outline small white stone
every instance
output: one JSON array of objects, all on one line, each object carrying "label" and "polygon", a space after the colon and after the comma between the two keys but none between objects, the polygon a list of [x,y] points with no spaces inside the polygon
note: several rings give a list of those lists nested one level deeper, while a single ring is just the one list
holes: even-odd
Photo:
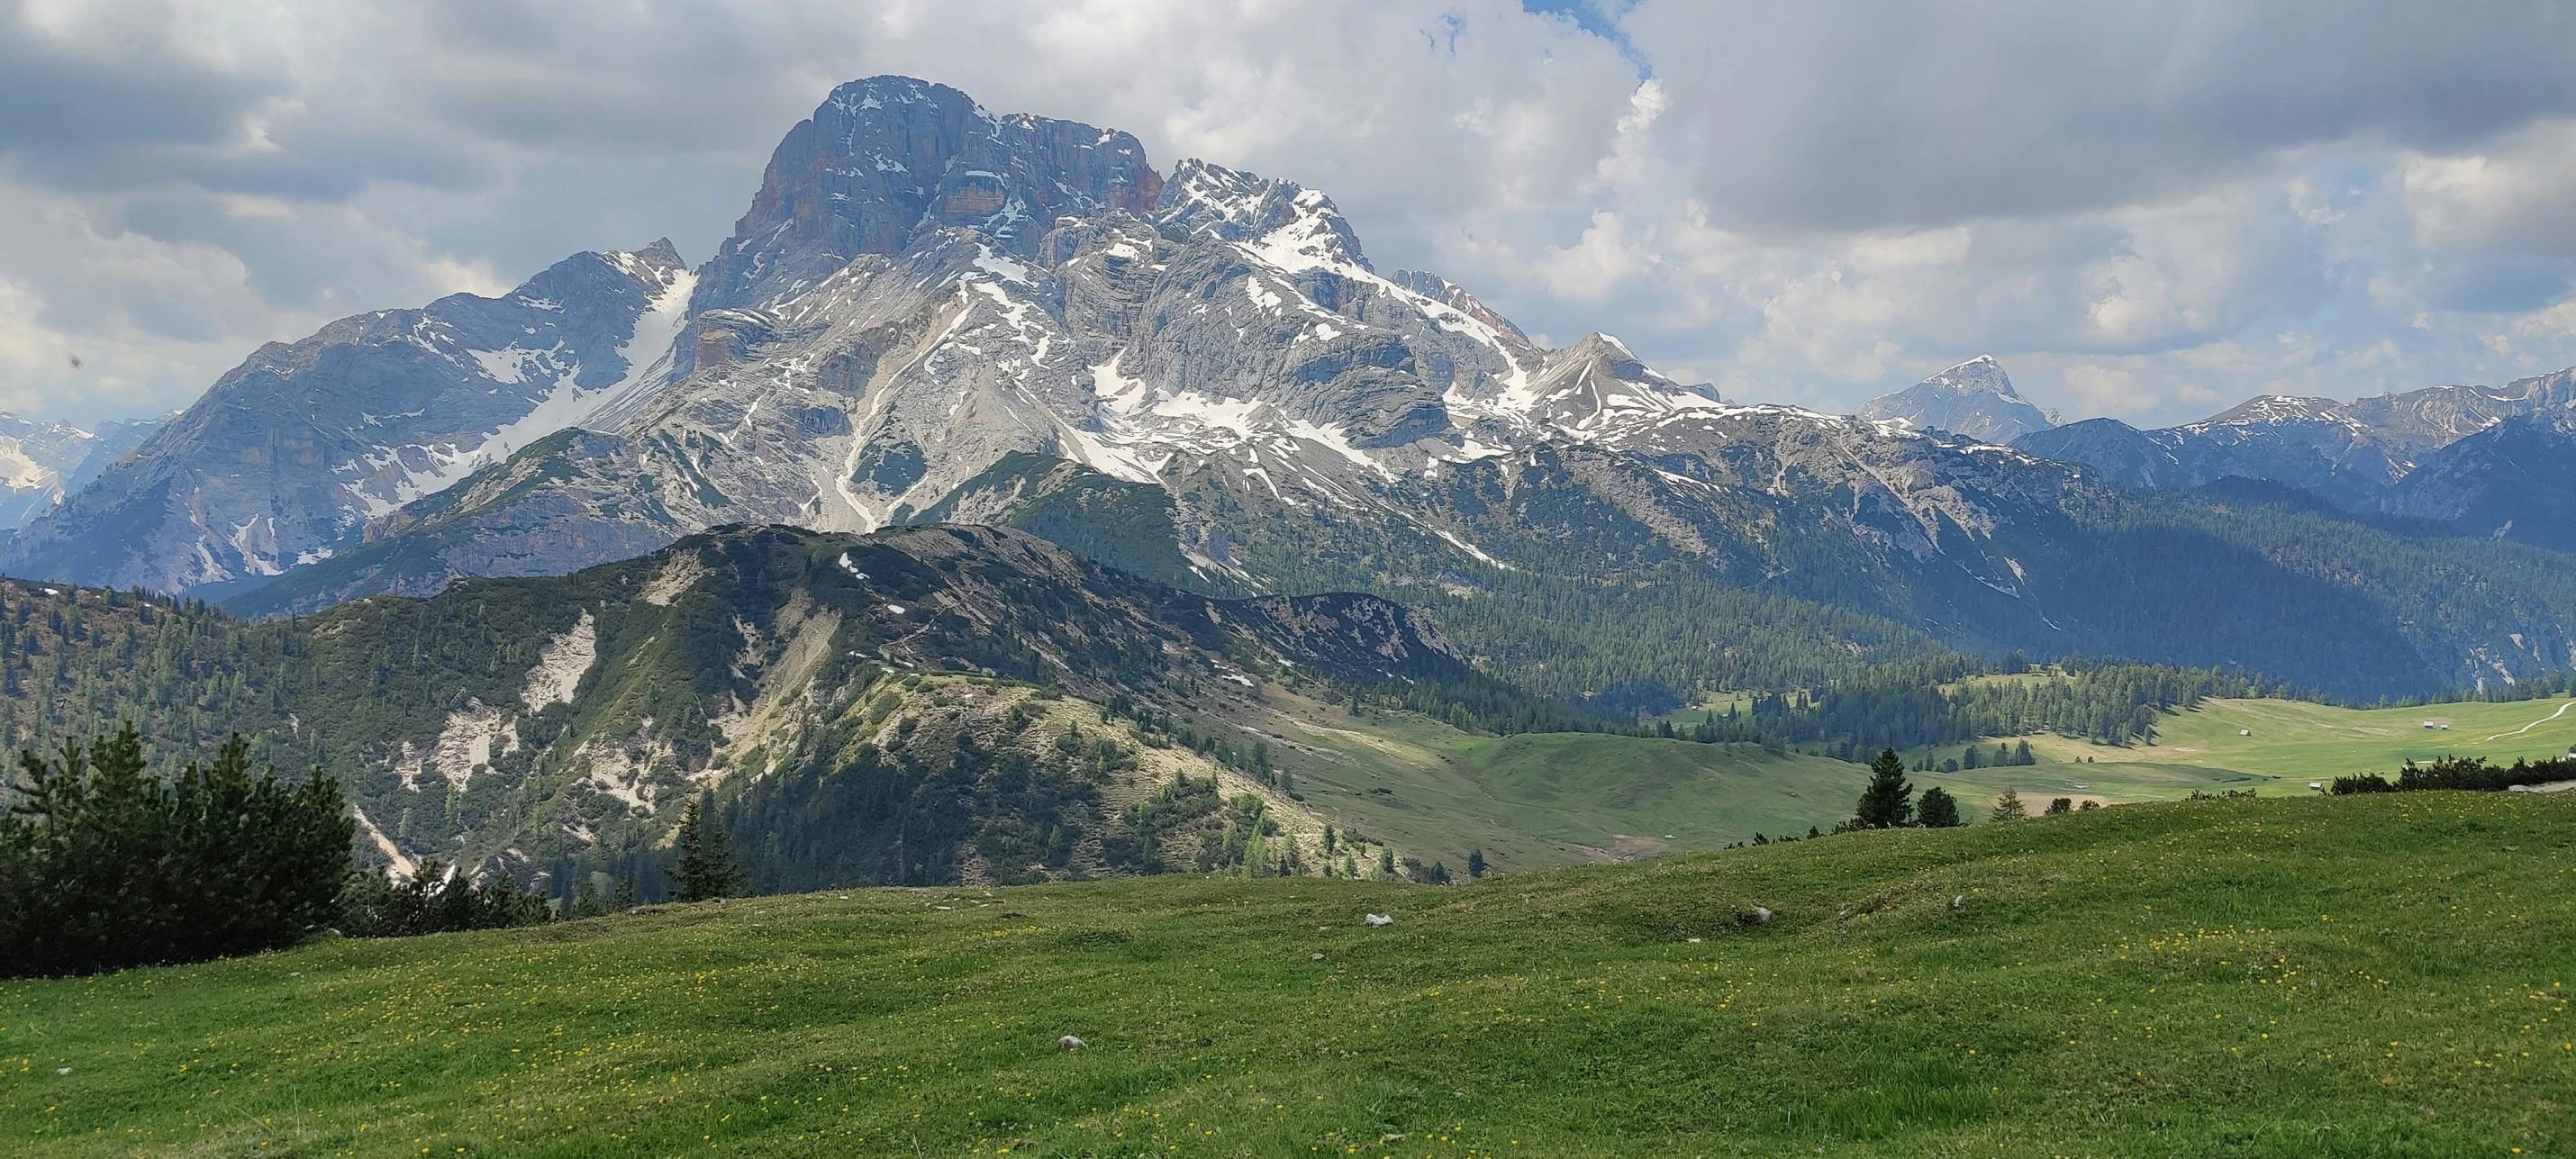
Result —
[{"label": "small white stone", "polygon": [[1082,1040],[1075,1036],[1067,1034],[1061,1037],[1058,1041],[1059,1047],[1067,1051],[1083,1049],[1086,1045]]},{"label": "small white stone", "polygon": [[1389,925],[1395,920],[1389,915],[1369,913],[1364,916],[1366,924],[1373,927]]}]

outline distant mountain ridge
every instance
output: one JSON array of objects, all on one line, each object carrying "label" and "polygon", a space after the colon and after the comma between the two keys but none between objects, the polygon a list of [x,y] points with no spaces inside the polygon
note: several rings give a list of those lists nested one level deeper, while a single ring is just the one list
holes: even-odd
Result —
[{"label": "distant mountain ridge", "polygon": [[617,406],[638,401],[666,364],[694,278],[664,240],[633,253],[576,254],[497,299],[458,294],[416,310],[378,311],[341,319],[299,343],[270,343],[222,378],[201,399],[20,532],[5,558],[12,573],[175,591],[236,586],[345,551],[369,521],[443,489],[558,429],[603,421]]},{"label": "distant mountain ridge", "polygon": [[2273,481],[2306,490],[2351,513],[2400,515],[2442,523],[2465,535],[2493,535],[2565,550],[2576,538],[2563,497],[2576,487],[2576,367],[2495,387],[2439,386],[2347,402],[2263,395],[2206,420],[2170,428],[2143,431],[2112,419],[2092,419],[2018,437],[2012,445],[2033,455],[2090,466],[2122,486],[2187,489],[2232,477]]},{"label": "distant mountain ridge", "polygon": [[116,461],[131,452],[167,420],[107,421],[90,430],[61,423],[37,422],[0,411],[0,531],[14,531],[58,504],[68,494],[78,493]]},{"label": "distant mountain ridge", "polygon": [[1984,442],[2007,443],[2022,435],[2055,427],[2059,423],[2056,414],[2028,402],[2017,393],[2000,364],[1990,355],[1983,355],[1944,370],[1906,390],[1872,399],[1854,412],[1863,418],[1902,421],[1917,429],[1946,431]]}]

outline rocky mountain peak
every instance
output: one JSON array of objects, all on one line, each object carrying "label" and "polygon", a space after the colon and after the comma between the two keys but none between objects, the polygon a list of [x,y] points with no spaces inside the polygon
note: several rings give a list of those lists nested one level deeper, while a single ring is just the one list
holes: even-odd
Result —
[{"label": "rocky mountain peak", "polygon": [[2305,423],[2347,424],[2350,420],[2345,403],[2329,398],[2276,395],[2259,395],[2187,428],[2200,431],[2229,426],[2262,426]]},{"label": "rocky mountain peak", "polygon": [[1974,358],[1952,366],[1924,380],[1924,385],[1935,385],[1963,393],[1987,393],[2009,398],[2020,398],[2000,363],[1991,355],[1980,355]]},{"label": "rocky mountain peak", "polygon": [[1467,290],[1433,273],[1422,271],[1396,270],[1389,279],[1410,291],[1427,299],[1447,305],[1492,329],[1513,352],[1516,359],[1539,352],[1537,345],[1515,324],[1489,307]]},{"label": "rocky mountain peak", "polygon": [[1292,273],[1318,268],[1341,272],[1373,273],[1355,233],[1325,194],[1290,181],[1270,179],[1196,159],[1185,159],[1177,165],[1154,214],[1155,224],[1167,234],[1182,238],[1204,235],[1246,246],[1271,265]]},{"label": "rocky mountain peak", "polygon": [[1163,183],[1132,134],[1022,113],[997,117],[957,89],[904,77],[883,76],[845,83],[781,139],[749,210],[706,271],[694,308],[769,307],[819,282],[861,254],[899,255],[914,247],[915,234],[932,229],[971,230],[1006,252],[1028,257],[1059,218],[1122,210],[1144,215],[1157,205]]},{"label": "rocky mountain peak", "polygon": [[1861,417],[1884,421],[1902,421],[1918,429],[1938,429],[1980,440],[2002,443],[2028,433],[2057,426],[2058,416],[2030,403],[2018,394],[2000,363],[1992,355],[1981,355],[1941,371],[1900,392],[1872,399],[1855,412]]},{"label": "rocky mountain peak", "polygon": [[28,523],[9,544],[5,565],[27,574],[174,590],[237,582],[331,557],[362,525],[422,496],[437,493],[551,433],[600,420],[611,408],[646,396],[665,381],[693,278],[667,240],[635,252],[576,253],[499,297],[454,294],[418,309],[380,310],[339,319],[297,343],[268,343],[216,382],[196,404],[161,427],[132,456],[102,464],[88,485]]}]

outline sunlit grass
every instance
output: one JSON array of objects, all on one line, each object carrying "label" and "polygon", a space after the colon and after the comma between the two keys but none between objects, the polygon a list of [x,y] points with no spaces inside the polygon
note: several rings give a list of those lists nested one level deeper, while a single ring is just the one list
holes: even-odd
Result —
[{"label": "sunlit grass", "polygon": [[253,959],[88,979],[0,983],[0,1149],[12,1154],[1587,1155],[2510,1155],[2576,1150],[2576,1034],[2565,999],[2576,952],[2576,803],[2512,793],[2141,805],[1969,830],[1892,832],[1498,879],[1451,889],[1328,881],[1167,878],[1009,889],[858,890],[670,909],[536,930],[319,945]]}]

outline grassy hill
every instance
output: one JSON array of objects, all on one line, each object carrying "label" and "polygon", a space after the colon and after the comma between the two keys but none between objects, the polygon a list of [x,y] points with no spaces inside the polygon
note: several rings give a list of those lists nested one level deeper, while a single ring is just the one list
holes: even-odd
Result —
[{"label": "grassy hill", "polygon": [[1369,711],[1355,718],[1341,707],[1282,692],[1268,697],[1256,712],[1238,717],[1269,736],[1277,761],[1292,772],[1306,804],[1424,859],[1441,858],[1454,871],[1470,849],[1481,849],[1498,868],[1518,871],[1674,852],[1704,851],[1765,834],[1801,833],[1848,818],[1868,772],[1864,766],[1818,756],[1770,753],[1755,744],[1719,744],[1589,733],[1478,736],[1411,713]]},{"label": "grassy hill", "polygon": [[538,929],[378,942],[331,941],[265,957],[88,979],[0,984],[0,1141],[18,1155],[164,1154],[1621,1155],[2544,1155],[2576,1148],[2576,1035],[2565,989],[2576,967],[2576,802],[2508,793],[2156,804],[1954,831],[1880,833],[1495,879],[1451,889],[1313,879],[1157,878],[1007,888],[858,890],[684,907]]},{"label": "grassy hill", "polygon": [[[2424,763],[2443,756],[2476,756],[2506,765],[2518,758],[2565,756],[2576,743],[2576,697],[2514,703],[2459,702],[2393,709],[2354,709],[2278,699],[2211,699],[2197,708],[2165,714],[2157,723],[2156,744],[2115,747],[2055,735],[2003,738],[2006,744],[2027,739],[2040,763],[2033,766],[1982,769],[1956,774],[1916,774],[1917,783],[1944,785],[1974,805],[1989,802],[2008,786],[2038,805],[2051,795],[2116,802],[2178,798],[2195,791],[2249,790],[2268,795],[2305,795],[2310,783],[2365,772],[2391,773],[2409,759]],[[1956,758],[1961,745],[1908,752],[1908,757]],[[1977,746],[1990,754],[1997,740],[1988,738]]]}]

